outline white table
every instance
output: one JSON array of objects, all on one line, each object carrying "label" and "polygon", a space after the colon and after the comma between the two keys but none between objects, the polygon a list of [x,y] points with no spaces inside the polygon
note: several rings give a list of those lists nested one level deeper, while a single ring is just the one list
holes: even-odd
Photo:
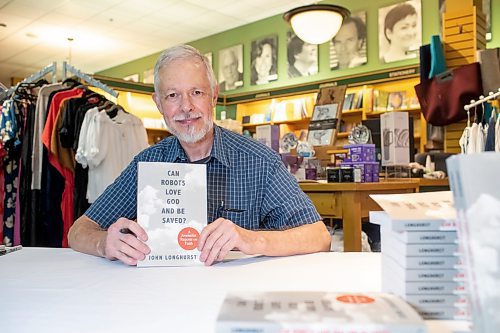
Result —
[{"label": "white table", "polygon": [[[358,292],[381,291],[380,255],[375,253],[320,253],[308,255],[276,258],[270,257],[239,258],[209,267],[174,267],[138,268],[79,253],[69,249],[26,248],[0,257],[0,295],[2,300],[0,311],[0,329],[1,333],[22,332],[121,332],[213,332],[216,318],[226,292],[239,290],[256,291],[280,291],[295,290],[318,291],[345,291]],[[460,322],[428,321],[429,332],[451,333],[451,328],[464,329],[466,324]]]}]

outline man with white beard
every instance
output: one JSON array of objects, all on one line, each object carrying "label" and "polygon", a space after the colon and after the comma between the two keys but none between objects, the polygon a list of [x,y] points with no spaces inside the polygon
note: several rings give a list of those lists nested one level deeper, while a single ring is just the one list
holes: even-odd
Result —
[{"label": "man with white beard", "polygon": [[[208,224],[202,231],[199,238],[200,259],[207,266],[223,259],[230,250],[237,249],[246,254],[258,254],[270,256],[281,256],[316,252],[329,250],[331,237],[309,198],[303,193],[292,175],[287,171],[278,154],[260,143],[214,125],[213,114],[218,94],[218,85],[208,60],[197,50],[190,46],[180,45],[165,50],[156,62],[153,98],[167,125],[167,129],[173,135],[139,153],[118,178],[71,227],[69,234],[69,244],[75,250],[113,260],[119,260],[129,265],[136,265],[139,260],[143,260],[150,250],[146,243],[148,236],[144,229],[136,222],[137,199],[137,165],[138,161],[182,163],[203,163],[207,164]],[[121,230],[131,230],[122,234]]]}]

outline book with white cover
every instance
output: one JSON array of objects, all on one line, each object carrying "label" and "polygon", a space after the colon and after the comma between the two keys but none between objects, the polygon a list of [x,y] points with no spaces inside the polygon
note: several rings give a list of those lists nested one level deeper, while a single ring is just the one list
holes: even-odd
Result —
[{"label": "book with white cover", "polygon": [[426,325],[414,309],[398,296],[382,293],[349,293],[305,292],[295,291],[293,292],[235,292],[227,295],[220,310],[216,323],[216,332],[220,333],[231,332],[257,332],[261,333],[288,332],[292,333],[297,332],[320,333],[326,332],[345,333],[373,333],[380,332],[421,333],[426,332]]},{"label": "book with white cover", "polygon": [[452,294],[445,294],[437,295],[431,294],[421,295],[409,294],[407,295],[398,295],[405,299],[409,304],[415,307],[423,309],[427,309],[439,307],[446,308],[450,307],[454,307],[457,302],[461,300],[461,296]]},{"label": "book with white cover", "polygon": [[395,239],[391,239],[387,237],[381,237],[382,251],[386,253],[386,249],[391,249],[388,251],[394,251],[398,253],[398,256],[453,256],[456,252],[458,248],[458,244],[405,244],[405,243]]},{"label": "book with white cover", "polygon": [[401,266],[406,269],[456,269],[462,262],[461,258],[456,256],[437,257],[421,256],[413,256],[415,257],[398,255],[398,253],[391,252],[390,256]]},{"label": "book with white cover", "polygon": [[370,223],[379,224],[382,228],[387,225],[390,228],[385,228],[382,232],[388,233],[390,238],[396,239],[407,244],[422,244],[445,243],[457,243],[457,232],[453,230],[445,231],[437,231],[433,230],[427,231],[396,231],[392,230],[392,223],[390,218],[386,212],[382,211],[369,211]]},{"label": "book with white cover", "polygon": [[206,165],[202,164],[168,163],[164,162],[138,162],[137,216],[137,222],[144,228],[148,235],[147,244],[151,250],[144,260],[138,262],[137,267],[152,266],[181,266],[202,265],[199,259],[199,252],[197,248],[198,241],[201,231],[207,224],[207,198]]},{"label": "book with white cover", "polygon": [[409,281],[405,281],[394,274],[390,276],[390,271],[387,271],[382,280],[382,291],[393,293],[398,295],[417,294],[456,294],[456,291],[463,287],[458,282],[448,281],[427,281],[423,282]]},{"label": "book with white cover", "polygon": [[370,214],[370,220],[380,224],[386,222],[391,224],[393,231],[419,231],[442,230],[456,230],[456,215],[453,203],[453,196],[451,191],[440,191],[438,192],[408,193],[404,194],[374,194],[369,196],[387,213],[389,219],[382,214]]},{"label": "book with white cover", "polygon": [[406,269],[398,264],[394,259],[386,255],[382,255],[382,278],[386,273],[387,269],[388,274],[395,275],[399,279],[406,281],[416,281],[414,282],[423,281],[453,281],[458,282],[457,278],[459,278],[464,274],[461,270],[453,269],[435,269],[431,270],[427,269]]}]

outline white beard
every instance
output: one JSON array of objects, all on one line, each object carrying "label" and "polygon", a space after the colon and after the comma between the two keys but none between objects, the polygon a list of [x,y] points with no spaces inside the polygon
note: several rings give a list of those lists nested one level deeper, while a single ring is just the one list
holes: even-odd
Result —
[{"label": "white beard", "polygon": [[[199,132],[195,132],[195,126],[189,126],[187,132],[180,132],[174,129],[169,122],[165,119],[166,126],[168,131],[178,138],[178,140],[187,143],[196,143],[202,140],[213,128],[213,123],[211,113],[207,120],[203,120],[204,122],[203,126]],[[191,118],[200,116],[199,113],[189,113],[179,116],[173,117],[173,121],[180,120],[190,119]]]}]

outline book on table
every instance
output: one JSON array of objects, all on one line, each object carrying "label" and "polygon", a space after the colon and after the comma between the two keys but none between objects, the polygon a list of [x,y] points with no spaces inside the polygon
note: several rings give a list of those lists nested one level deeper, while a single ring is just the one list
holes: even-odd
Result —
[{"label": "book on table", "polygon": [[197,164],[154,162],[138,162],[137,214],[137,222],[144,228],[148,235],[147,244],[151,250],[144,260],[138,262],[137,267],[152,266],[181,266],[202,265],[199,259],[199,252],[197,248],[199,236],[203,227],[207,225],[207,197],[206,164]]},{"label": "book on table", "polygon": [[286,333],[304,332],[313,333],[373,333],[380,332],[421,333],[426,332],[425,323],[413,308],[398,296],[382,293],[337,293],[305,291],[283,292],[234,292],[226,295],[216,322],[216,332],[250,332],[269,333],[273,332]]}]

